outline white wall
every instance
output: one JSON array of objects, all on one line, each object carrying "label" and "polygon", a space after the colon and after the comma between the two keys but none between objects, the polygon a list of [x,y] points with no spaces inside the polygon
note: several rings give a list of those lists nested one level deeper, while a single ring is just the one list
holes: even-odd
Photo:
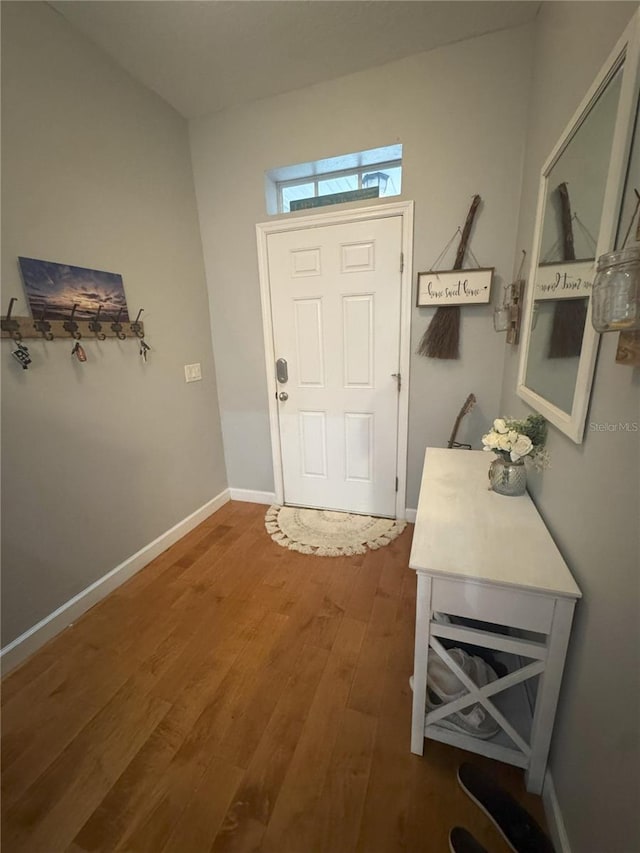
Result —
[{"label": "white wall", "polygon": [[[225,111],[191,122],[192,152],[210,301],[226,462],[231,487],[272,491],[273,484],[254,223],[265,220],[264,172],[272,168],[400,142],[404,145],[403,196],[416,201],[414,272],[429,269],[458,226],[463,224],[474,192],[484,199],[470,245],[482,265],[497,267],[493,299],[502,301],[502,285],[511,281],[529,79],[530,29],[523,27],[470,40],[339,79]],[[459,439],[478,443],[484,427],[497,415],[504,337],[493,332],[491,306],[463,307],[460,361],[437,361],[412,357],[407,506],[416,506],[425,445],[446,445],[456,413],[471,390],[480,404],[463,425]],[[435,309],[413,309],[412,348],[414,353]],[[443,263],[452,266],[454,250]]]},{"label": "white wall", "polygon": [[[552,747],[551,768],[573,853],[629,853],[640,849],[638,722],[640,718],[638,675],[640,670],[639,595],[640,442],[637,433],[589,431],[589,423],[640,422],[640,371],[615,364],[616,334],[602,336],[584,442],[578,446],[551,426],[548,444],[553,467],[532,479],[529,489],[585,596],[578,604]],[[534,76],[517,244],[531,249],[540,168],[635,10],[637,3],[545,3],[537,21]],[[518,351],[506,353],[501,411],[518,414],[530,411],[515,395]]]},{"label": "white wall", "polygon": [[[16,257],[22,255],[122,273],[130,310],[144,307],[148,343],[153,347],[147,366],[140,363],[135,340],[83,341],[89,359],[83,366],[70,357],[70,341],[29,342],[34,365],[26,372],[10,357],[11,342],[2,341],[2,447],[3,643],[7,643],[216,495],[226,486],[205,285],[186,124],[171,108],[120,70],[44,3],[2,3],[2,313],[13,295],[19,299],[15,314],[28,314]],[[203,382],[184,385],[183,363],[202,363]]]}]

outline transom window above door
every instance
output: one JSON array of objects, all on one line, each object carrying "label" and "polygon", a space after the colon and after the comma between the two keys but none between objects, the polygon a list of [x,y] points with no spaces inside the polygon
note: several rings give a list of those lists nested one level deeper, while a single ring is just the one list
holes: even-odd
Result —
[{"label": "transom window above door", "polygon": [[265,189],[267,212],[275,214],[380,197],[395,196],[401,194],[402,174],[402,144],[368,150],[312,162],[292,165],[270,170],[265,175]]}]

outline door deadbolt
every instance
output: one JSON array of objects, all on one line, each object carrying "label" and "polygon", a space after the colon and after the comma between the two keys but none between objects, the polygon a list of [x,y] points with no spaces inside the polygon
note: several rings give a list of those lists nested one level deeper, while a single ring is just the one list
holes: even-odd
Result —
[{"label": "door deadbolt", "polygon": [[285,391],[281,391],[278,395],[279,400],[284,402],[284,401],[288,400],[288,393]]},{"label": "door deadbolt", "polygon": [[288,381],[288,365],[286,359],[280,357],[276,362],[276,369],[277,379],[279,383],[283,384]]}]

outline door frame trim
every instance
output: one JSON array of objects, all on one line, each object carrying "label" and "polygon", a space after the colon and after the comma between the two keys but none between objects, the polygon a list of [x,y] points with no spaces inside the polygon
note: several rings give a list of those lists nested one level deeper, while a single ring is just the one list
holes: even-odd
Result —
[{"label": "door frame trim", "polygon": [[256,224],[257,246],[269,415],[275,494],[275,502],[282,505],[284,498],[284,487],[278,411],[276,398],[275,351],[273,336],[272,307],[268,265],[267,238],[271,234],[332,225],[400,216],[402,221],[402,250],[404,261],[401,277],[400,331],[400,369],[402,380],[398,404],[398,435],[396,465],[398,484],[395,505],[396,519],[405,520],[407,469],[411,312],[414,201],[405,201],[340,211],[333,211],[307,216],[289,217]]}]

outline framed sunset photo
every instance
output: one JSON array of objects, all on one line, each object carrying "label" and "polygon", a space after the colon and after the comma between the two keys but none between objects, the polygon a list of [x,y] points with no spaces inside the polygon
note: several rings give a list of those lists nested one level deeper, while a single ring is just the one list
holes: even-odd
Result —
[{"label": "framed sunset photo", "polygon": [[45,313],[48,320],[66,320],[75,304],[76,308],[75,318],[79,320],[92,319],[101,305],[105,316],[117,316],[120,311],[120,322],[128,322],[129,318],[122,277],[120,274],[31,258],[19,257],[18,259],[28,301],[34,318],[41,317]]}]

